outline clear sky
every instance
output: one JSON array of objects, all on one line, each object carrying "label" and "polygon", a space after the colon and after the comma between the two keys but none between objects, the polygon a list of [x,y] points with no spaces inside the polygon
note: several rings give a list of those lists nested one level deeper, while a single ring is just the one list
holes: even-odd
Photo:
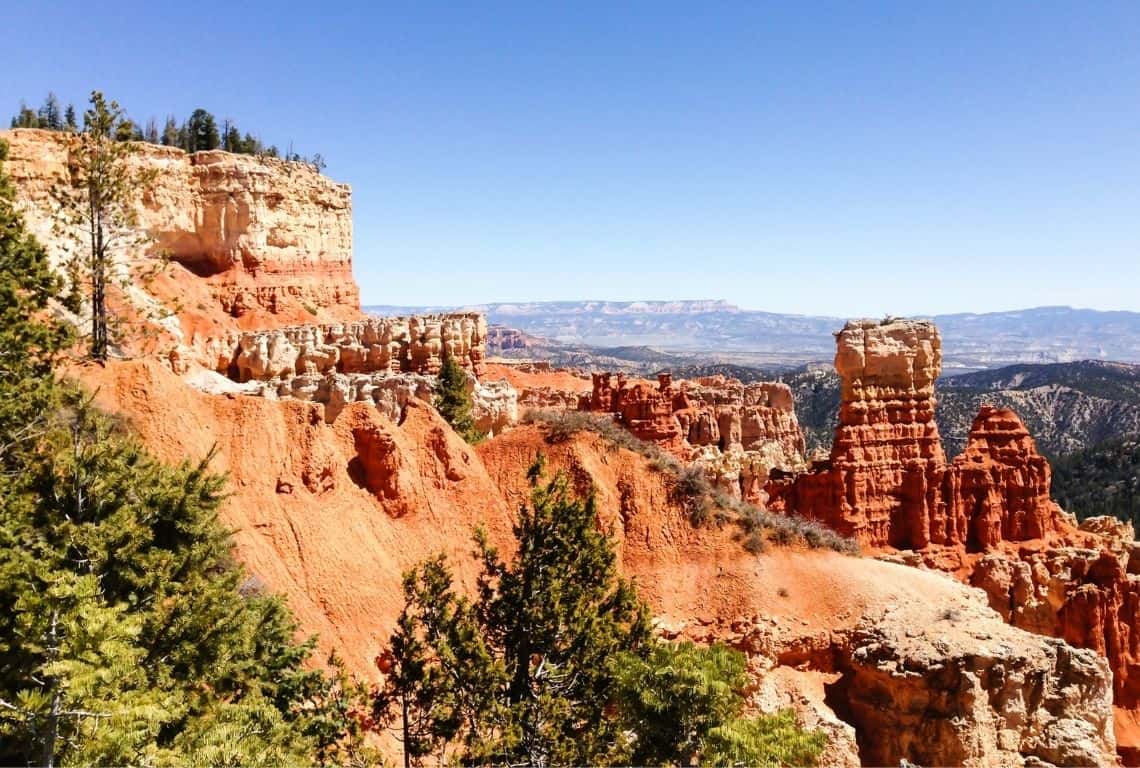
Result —
[{"label": "clear sky", "polygon": [[744,2],[739,3],[599,2],[301,3],[7,2],[2,12],[6,65],[0,95],[5,117],[24,99],[35,106],[49,89],[78,106],[96,86],[120,101],[137,120],[205,107],[276,144],[325,155],[329,174],[354,189],[355,268],[366,304],[452,304],[526,300],[723,298],[752,309],[831,315],[867,315],[999,310],[1045,304],[1140,310],[1140,2]]}]

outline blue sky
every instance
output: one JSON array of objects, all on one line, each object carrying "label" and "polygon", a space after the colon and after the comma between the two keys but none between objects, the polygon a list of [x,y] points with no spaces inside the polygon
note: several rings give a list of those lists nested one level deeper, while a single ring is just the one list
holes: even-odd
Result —
[{"label": "blue sky", "polygon": [[809,314],[866,315],[985,311],[1049,304],[1140,310],[1140,8],[1136,2],[1056,3],[620,3],[303,3],[164,4],[142,3],[9,2],[4,11],[7,72],[0,80],[0,108],[14,113],[22,97],[35,106],[49,89],[78,105],[97,86],[141,119],[205,107],[274,143],[325,155],[329,174],[354,189],[355,269],[366,304],[453,304],[520,300],[725,298],[748,308]]}]

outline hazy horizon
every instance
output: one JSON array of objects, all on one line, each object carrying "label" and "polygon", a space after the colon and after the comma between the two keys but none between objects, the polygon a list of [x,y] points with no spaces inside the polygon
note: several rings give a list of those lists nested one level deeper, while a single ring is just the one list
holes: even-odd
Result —
[{"label": "hazy horizon", "polygon": [[916,312],[912,313],[886,312],[874,314],[849,314],[802,312],[778,312],[765,307],[743,306],[722,298],[681,298],[663,299],[657,298],[623,299],[578,298],[543,300],[524,299],[495,301],[479,301],[448,304],[432,303],[398,303],[369,301],[362,297],[362,308],[443,309],[459,309],[495,305],[572,304],[598,303],[617,304],[724,303],[742,311],[834,319],[873,318],[888,315],[897,317],[920,318],[937,316],[1011,314],[1050,309],[1112,313],[1140,314],[1137,310],[1121,309],[1106,309],[1068,304],[1058,304],[1010,307],[979,312],[970,310],[958,310],[946,312]]}]

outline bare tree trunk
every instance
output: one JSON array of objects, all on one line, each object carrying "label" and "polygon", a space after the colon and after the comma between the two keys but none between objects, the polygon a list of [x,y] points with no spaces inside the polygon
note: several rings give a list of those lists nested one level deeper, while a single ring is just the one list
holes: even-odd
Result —
[{"label": "bare tree trunk", "polygon": [[[44,768],[54,768],[54,756],[58,734],[62,695],[57,681],[53,681],[54,685],[51,708],[48,718],[41,757],[41,762]],[[58,652],[57,624],[58,620],[58,611],[54,610],[52,616],[52,621],[49,636],[49,654],[54,658]]]},{"label": "bare tree trunk", "polygon": [[411,768],[411,758],[408,747],[409,741],[409,713],[408,694],[405,692],[401,694],[403,738],[403,758],[404,768]]},{"label": "bare tree trunk", "polygon": [[96,225],[92,278],[93,285],[92,298],[92,357],[97,360],[106,360],[108,352],[108,343],[106,297],[106,287],[107,257],[102,223],[100,219]]}]

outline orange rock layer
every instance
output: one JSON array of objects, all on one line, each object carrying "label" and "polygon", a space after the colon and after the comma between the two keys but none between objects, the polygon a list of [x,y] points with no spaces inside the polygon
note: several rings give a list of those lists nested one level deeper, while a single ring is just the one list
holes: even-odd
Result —
[{"label": "orange rock layer", "polygon": [[579,410],[610,414],[640,439],[654,443],[682,459],[692,459],[696,449],[709,445],[724,452],[752,450],[766,443],[778,442],[785,456],[802,461],[804,438],[795,415],[792,394],[787,385],[773,382],[746,384],[720,376],[702,378],[675,385],[670,374],[659,374],[656,387],[646,381],[628,381],[623,375],[594,374],[591,394],[579,398]]}]

